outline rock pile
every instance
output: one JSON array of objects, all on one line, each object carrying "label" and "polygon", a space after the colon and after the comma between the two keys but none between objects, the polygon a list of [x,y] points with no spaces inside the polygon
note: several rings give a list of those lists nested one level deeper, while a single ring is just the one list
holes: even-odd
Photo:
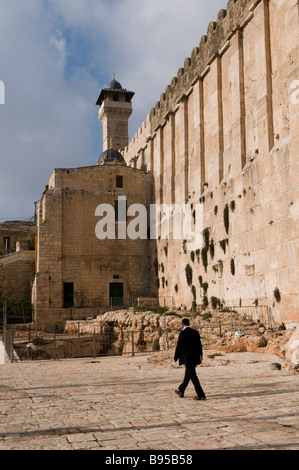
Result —
[{"label": "rock pile", "polygon": [[[135,314],[133,309],[105,313],[101,318],[101,322],[107,322],[114,325],[114,331],[118,337],[121,332],[132,330],[140,333],[134,336],[135,350],[142,351],[142,344],[146,346],[146,351],[164,350],[175,347],[180,329],[182,316],[190,316],[191,326],[199,330],[205,350],[209,349],[227,352],[255,352],[276,355],[286,360],[283,367],[296,372],[299,368],[299,329],[285,329],[284,325],[273,329],[268,329],[261,323],[234,313],[214,311],[208,315],[192,315],[188,312],[177,311],[173,312],[166,312],[165,316],[154,313],[150,311]],[[132,346],[124,345],[124,352],[129,350]],[[165,335],[165,326],[167,330],[167,339]]]}]

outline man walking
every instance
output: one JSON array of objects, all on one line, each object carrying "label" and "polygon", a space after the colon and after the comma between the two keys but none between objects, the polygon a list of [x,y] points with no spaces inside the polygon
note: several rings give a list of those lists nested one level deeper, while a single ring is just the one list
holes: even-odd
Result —
[{"label": "man walking", "polygon": [[202,363],[202,346],[200,336],[198,331],[191,328],[190,325],[189,319],[182,319],[182,329],[180,333],[174,356],[174,361],[179,360],[179,365],[184,364],[186,368],[185,371],[185,376],[182,383],[175,392],[182,398],[184,397],[184,393],[191,379],[194,386],[197,396],[194,397],[194,400],[205,400],[206,398],[196,373],[196,366]]}]

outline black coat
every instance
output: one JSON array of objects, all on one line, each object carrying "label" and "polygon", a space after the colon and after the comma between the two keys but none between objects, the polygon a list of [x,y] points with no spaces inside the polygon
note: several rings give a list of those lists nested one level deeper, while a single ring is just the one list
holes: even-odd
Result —
[{"label": "black coat", "polygon": [[190,327],[186,327],[185,329],[181,331],[179,336],[178,341],[175,352],[174,359],[175,363],[179,359],[179,365],[184,364],[188,366],[195,366],[201,364],[203,354],[201,341],[199,331],[195,330]]}]

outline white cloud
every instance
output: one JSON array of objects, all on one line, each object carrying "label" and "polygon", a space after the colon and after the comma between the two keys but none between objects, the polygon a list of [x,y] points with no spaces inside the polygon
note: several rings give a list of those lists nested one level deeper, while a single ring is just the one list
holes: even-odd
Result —
[{"label": "white cloud", "polygon": [[59,59],[57,64],[59,68],[64,69],[66,61],[66,42],[62,32],[58,29],[51,35],[50,39],[50,43],[54,45],[56,48],[59,54]]},{"label": "white cloud", "polygon": [[33,202],[39,198],[53,168],[95,164],[101,151],[101,126],[97,119],[97,110],[95,103],[101,88],[108,84],[113,72],[124,87],[135,91],[133,105],[134,111],[130,121],[130,132],[132,136],[183,63],[186,56],[190,56],[193,47],[198,45],[201,35],[206,33],[209,21],[215,20],[218,10],[226,7],[226,0],[184,0],[152,0],[148,3],[136,0],[34,0],[2,0],[0,7],[0,79],[5,85],[5,105],[0,105],[0,218],[30,216],[33,209]]},{"label": "white cloud", "polygon": [[87,92],[84,87],[96,90],[96,84],[89,76],[85,76],[85,81],[81,86],[68,84],[64,78],[65,54],[65,42],[62,32],[57,29],[53,30],[53,25],[49,17],[45,16],[45,11],[39,0],[34,0],[27,2],[5,2],[3,7],[5,20],[0,33],[0,49],[1,79],[5,82],[6,102],[0,109],[0,218],[27,217],[33,215],[33,204],[40,196],[54,167],[90,164],[90,154],[92,143],[92,135],[88,123],[89,114],[94,112],[88,100],[92,100],[92,94]]},{"label": "white cloud", "polygon": [[[140,2],[140,0],[90,0],[86,2],[76,2],[75,8],[73,0],[52,0],[49,4],[63,15],[66,24],[70,25],[82,30],[90,37],[91,57],[99,71],[104,71],[108,79],[112,79],[112,73],[116,72],[116,77],[123,86],[135,92],[133,107],[135,111],[130,119],[130,131],[131,137],[164,91],[166,86],[170,83],[172,78],[183,65],[185,57],[190,56],[193,46],[198,46],[201,36],[206,33],[209,21],[216,20],[218,11],[222,8],[226,8],[226,0],[212,0],[208,2],[204,0],[152,0],[148,2]],[[102,49],[103,40],[106,46],[106,50]]]}]

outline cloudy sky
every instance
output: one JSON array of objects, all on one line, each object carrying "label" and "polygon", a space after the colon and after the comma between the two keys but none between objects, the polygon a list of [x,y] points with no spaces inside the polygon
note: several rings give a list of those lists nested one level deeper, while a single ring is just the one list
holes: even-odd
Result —
[{"label": "cloudy sky", "polygon": [[34,204],[40,197],[54,168],[86,166],[95,164],[102,151],[102,127],[97,118],[98,108],[95,104],[101,89],[107,86],[114,73],[124,88],[134,91],[133,112],[129,122],[129,132],[131,138],[177,72],[207,29],[208,23],[216,20],[218,11],[227,6],[227,0],[47,0],[0,0],[0,85],[5,85],[5,104],[0,104],[0,221],[32,217]]}]

